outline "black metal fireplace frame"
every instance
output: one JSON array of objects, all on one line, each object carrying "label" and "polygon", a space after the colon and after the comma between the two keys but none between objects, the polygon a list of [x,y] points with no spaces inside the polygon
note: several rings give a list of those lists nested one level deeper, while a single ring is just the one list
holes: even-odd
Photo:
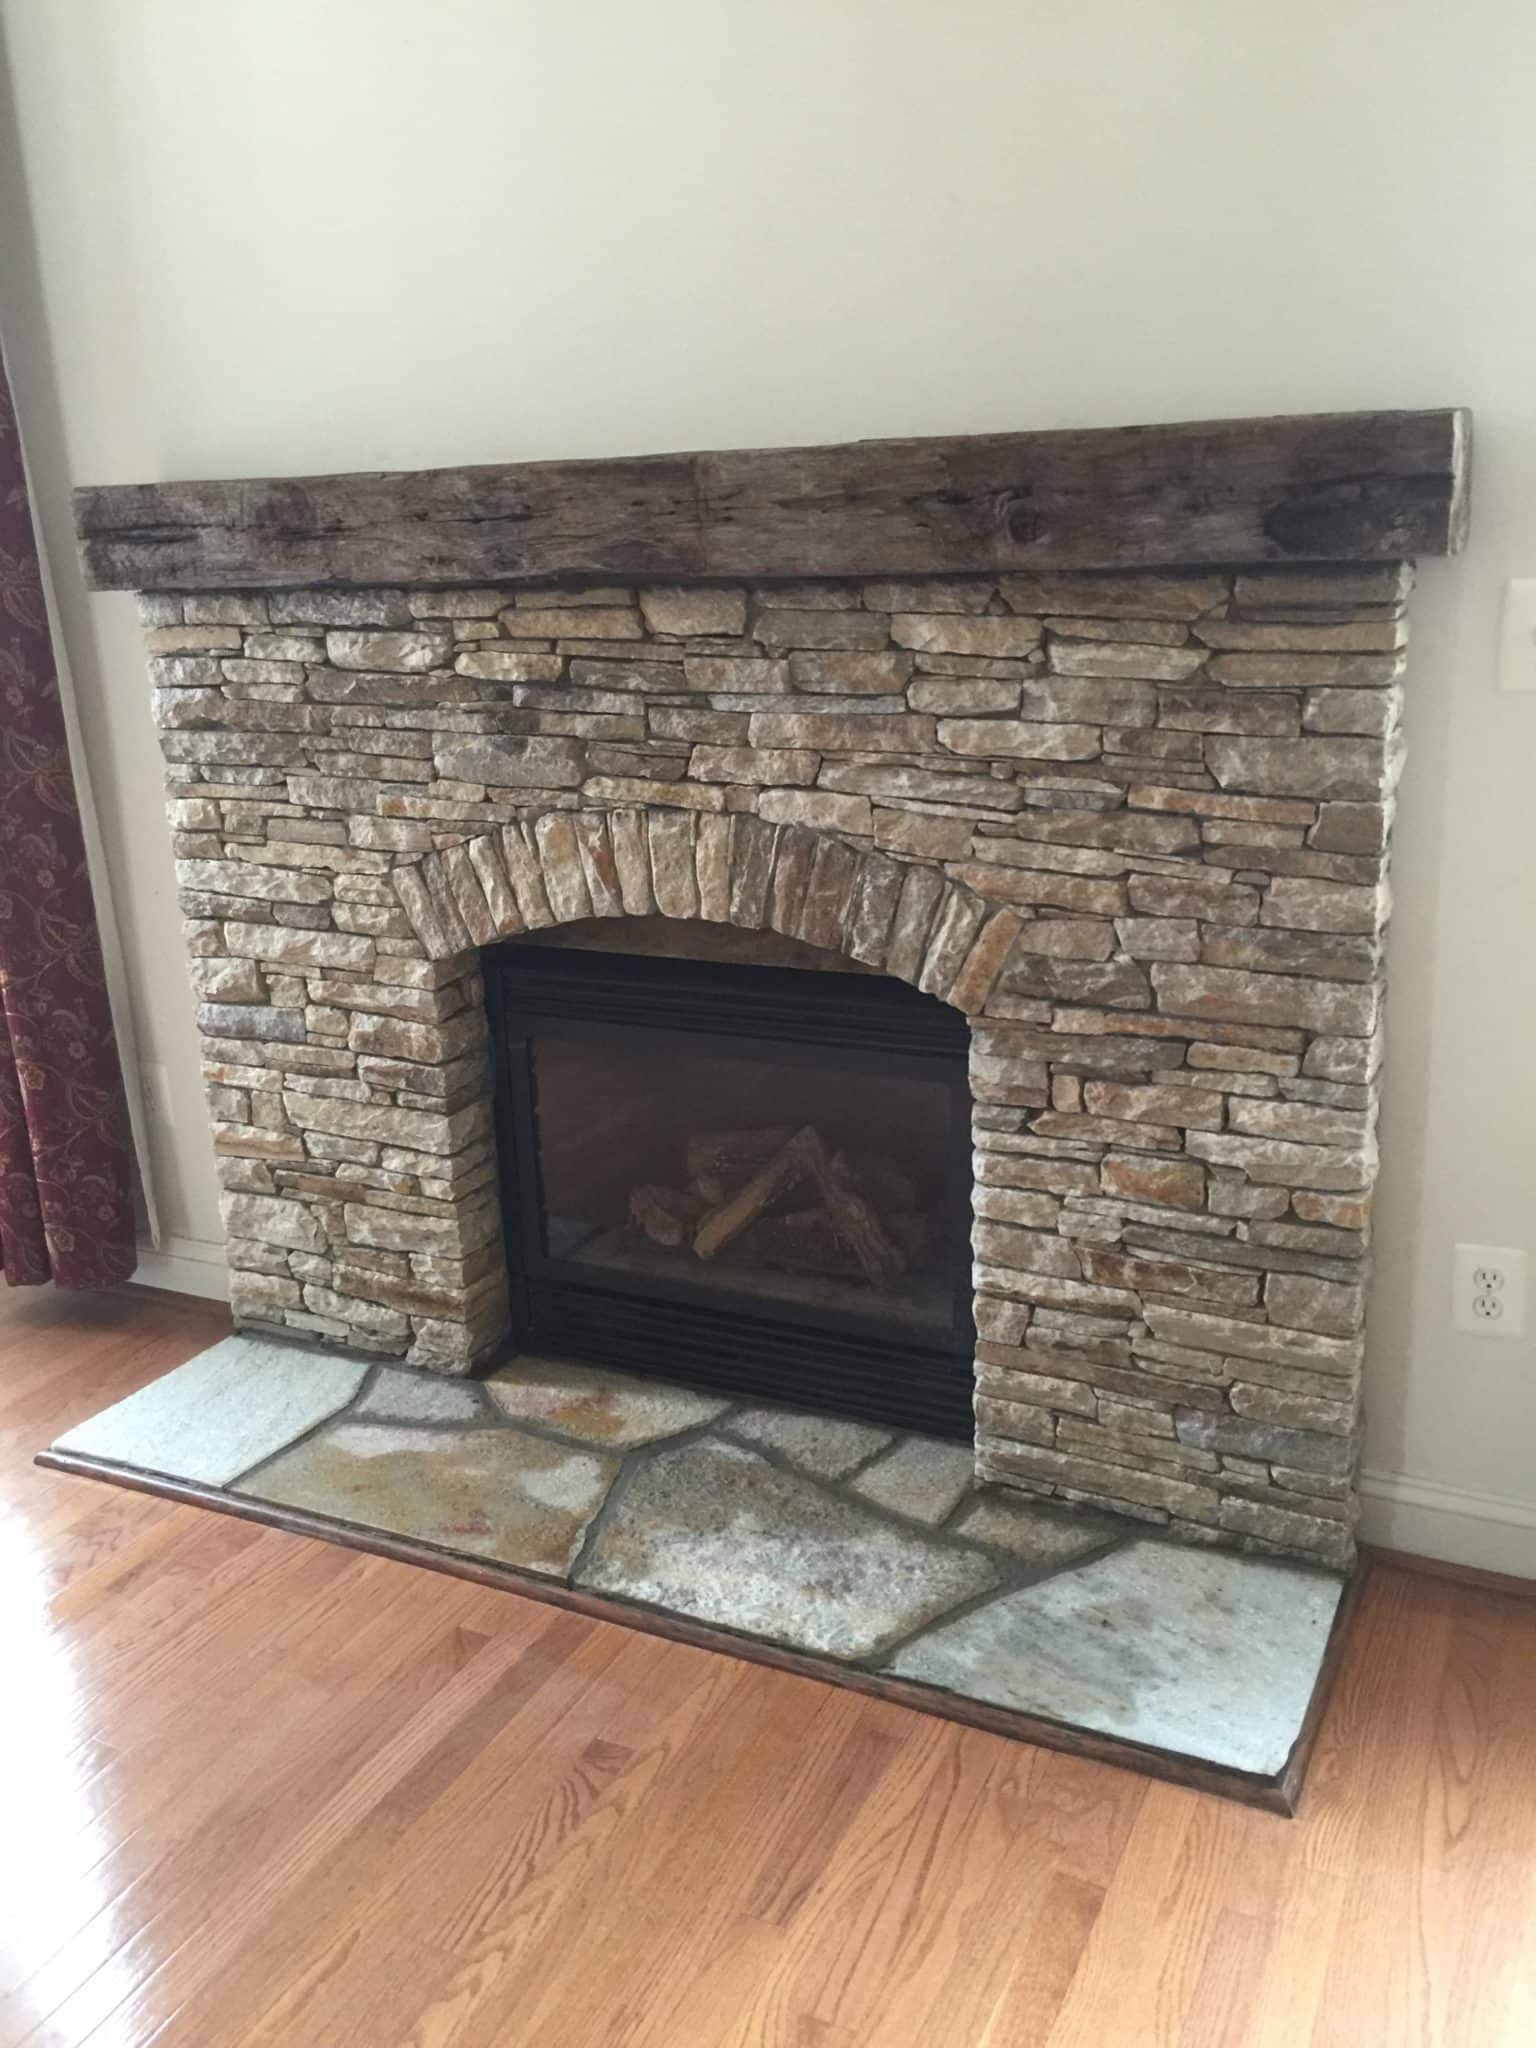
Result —
[{"label": "black metal fireplace frame", "polygon": [[539,946],[525,940],[487,948],[483,964],[492,1045],[503,1230],[511,1290],[513,1347],[630,1369],[735,1395],[868,1419],[967,1442],[973,1441],[973,1320],[969,1259],[957,1256],[950,1326],[931,1342],[915,1342],[875,1317],[818,1308],[653,1279],[639,1283],[550,1255],[543,1242],[532,1038],[553,1024],[565,1035],[652,1045],[684,1033],[703,1051],[824,1067],[845,1062],[859,1071],[916,1074],[947,1087],[945,1166],[957,1244],[968,1236],[971,1184],[969,1029],[961,1013],[891,978],[847,972],[817,972]]}]

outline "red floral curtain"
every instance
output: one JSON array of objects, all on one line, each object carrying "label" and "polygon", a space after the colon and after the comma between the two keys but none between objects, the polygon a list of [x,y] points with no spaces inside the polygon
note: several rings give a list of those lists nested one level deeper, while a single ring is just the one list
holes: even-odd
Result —
[{"label": "red floral curtain", "polygon": [[131,1156],[126,1143],[121,1078],[16,424],[4,367],[0,363],[0,1264],[9,1283],[96,1288],[129,1277],[136,1263]]}]

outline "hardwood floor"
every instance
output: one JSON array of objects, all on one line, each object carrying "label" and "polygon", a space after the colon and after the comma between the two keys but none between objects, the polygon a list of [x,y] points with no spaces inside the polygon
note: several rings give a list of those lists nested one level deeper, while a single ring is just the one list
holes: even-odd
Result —
[{"label": "hardwood floor", "polygon": [[1440,2048],[1536,2042],[1536,1602],[1383,1566],[1367,1585],[1299,1818],[1292,1822],[391,1562],[32,1467],[31,1456],[62,1429],[214,1340],[226,1325],[213,1307],[143,1294],[89,1298],[0,1292],[0,1717],[6,1734],[0,1834],[0,2044],[45,2048],[545,2048]]}]

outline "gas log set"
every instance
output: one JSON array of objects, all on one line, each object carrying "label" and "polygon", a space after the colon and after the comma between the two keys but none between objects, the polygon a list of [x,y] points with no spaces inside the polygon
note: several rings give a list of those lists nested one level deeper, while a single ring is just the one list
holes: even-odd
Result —
[{"label": "gas log set", "polygon": [[684,1185],[638,1184],[630,1191],[630,1222],[656,1244],[710,1261],[723,1256],[731,1263],[886,1285],[923,1261],[929,1237],[915,1180],[896,1160],[878,1152],[838,1149],[814,1126],[807,1123],[702,1131],[688,1138],[683,1150]]}]

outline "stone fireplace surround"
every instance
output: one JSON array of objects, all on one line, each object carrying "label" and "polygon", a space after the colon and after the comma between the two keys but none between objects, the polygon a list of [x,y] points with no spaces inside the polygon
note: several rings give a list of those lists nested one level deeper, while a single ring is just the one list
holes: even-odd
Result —
[{"label": "stone fireplace surround", "polygon": [[[904,979],[961,1009],[972,1025],[977,1474],[986,1480],[1155,1522],[1177,1537],[1350,1562],[1381,1033],[1387,870],[1412,553],[1458,545],[1464,471],[1462,421],[1441,413],[1169,429],[1124,464],[1125,435],[1025,436],[802,453],[853,460],[837,512],[810,487],[761,518],[694,493],[690,546],[666,546],[680,512],[637,506],[633,539],[520,533],[514,560],[427,518],[380,539],[377,508],[452,479],[451,512],[544,470],[605,472],[610,500],[641,465],[561,465],[258,486],[155,486],[81,493],[80,524],[93,580],[141,596],[220,1174],[236,1322],[461,1374],[490,1360],[509,1334],[478,950],[589,920],[662,918],[780,935]],[[1007,494],[966,468],[958,537],[930,493],[924,540],[896,532],[866,466],[899,451],[907,511],[916,449],[1008,466]],[[1090,534],[1053,531],[1062,439],[1090,444]],[[827,522],[874,536],[828,546]],[[695,543],[713,524],[728,562]]]}]

